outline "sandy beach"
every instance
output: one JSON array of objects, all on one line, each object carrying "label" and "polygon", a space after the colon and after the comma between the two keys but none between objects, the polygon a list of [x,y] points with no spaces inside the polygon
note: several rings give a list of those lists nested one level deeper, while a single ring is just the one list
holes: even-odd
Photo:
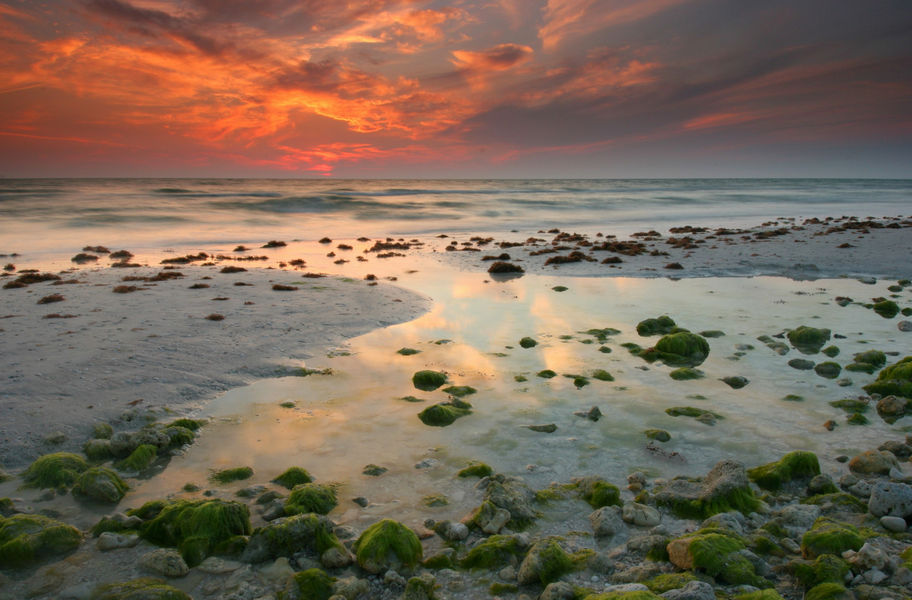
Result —
[{"label": "sandy beach", "polygon": [[[198,477],[225,442],[221,435],[245,443],[243,433],[231,433],[247,421],[260,434],[289,413],[255,404],[263,392],[256,382],[290,380],[302,398],[288,403],[298,430],[275,429],[270,445],[282,448],[286,438],[314,436],[323,428],[327,440],[315,442],[311,454],[288,451],[257,460],[260,446],[250,446],[249,464],[257,464],[253,479],[224,487],[210,483],[204,497],[236,502],[235,493],[276,494],[276,486],[259,475],[264,465],[301,464],[328,475],[346,500],[329,516],[339,525],[335,532],[351,552],[353,539],[379,517],[402,520],[422,538],[425,558],[441,554],[467,561],[463,553],[485,540],[475,528],[512,535],[524,549],[572,530],[597,530],[564,546],[577,552],[582,568],[567,579],[605,591],[680,570],[682,562],[650,563],[643,571],[641,554],[654,541],[685,536],[696,528],[693,517],[658,511],[647,498],[661,497],[665,479],[637,472],[625,483],[620,474],[631,470],[622,458],[599,467],[574,468],[603,434],[592,428],[598,420],[572,416],[601,405],[604,412],[613,394],[645,394],[657,375],[645,365],[632,368],[623,346],[604,356],[619,383],[604,393],[596,376],[575,371],[574,359],[554,352],[579,335],[560,335],[543,324],[531,325],[532,345],[542,344],[546,367],[563,364],[565,376],[577,385],[550,383],[552,392],[540,392],[524,383],[538,368],[524,359],[504,368],[484,365],[517,352],[513,344],[485,354],[463,349],[464,341],[455,340],[457,355],[445,353],[453,340],[384,333],[423,315],[418,322],[462,334],[505,318],[485,314],[488,308],[441,314],[439,292],[454,295],[450,302],[477,296],[479,306],[492,307],[531,292],[515,285],[517,275],[527,276],[552,294],[570,288],[569,298],[591,282],[610,277],[625,287],[627,279],[706,280],[710,286],[773,275],[793,281],[752,299],[749,312],[761,323],[778,305],[824,293],[830,305],[840,285],[856,296],[835,328],[845,345],[872,344],[885,350],[891,362],[906,355],[908,318],[900,315],[886,322],[863,305],[885,292],[886,286],[909,275],[907,257],[912,252],[912,223],[907,219],[795,221],[789,218],[737,230],[692,226],[616,237],[606,232],[573,233],[545,229],[503,235],[438,234],[427,238],[290,242],[270,253],[265,261],[240,262],[226,258],[205,265],[193,252],[216,254],[222,248],[190,247],[187,264],[159,264],[185,250],[135,256],[131,268],[114,268],[102,253],[98,261],[61,270],[63,259],[38,265],[58,278],[0,290],[4,301],[0,317],[0,367],[5,375],[0,423],[1,463],[14,476],[43,453],[80,452],[99,422],[113,425],[113,432],[134,432],[147,423],[163,423],[186,416],[211,419],[194,445],[174,451],[172,464],[135,479],[126,473],[135,493],[126,497],[117,509],[138,506],[131,498],[200,499],[199,487],[179,490],[181,479]],[[536,595],[545,588],[521,570],[522,553],[502,564],[503,569],[481,577],[460,569],[420,567],[415,564],[374,573],[352,564],[352,558],[270,558],[265,563],[244,553],[207,561],[186,575],[164,575],[171,584],[197,598],[277,598],[294,572],[321,565],[339,579],[354,586],[341,594],[347,598],[399,598],[408,577],[437,578],[438,598],[482,597],[494,578],[493,595],[510,598]],[[502,402],[510,396],[559,397],[556,409],[509,409],[508,399],[494,429],[516,427],[517,417],[529,440],[485,447],[483,428],[468,435],[457,427],[423,428],[395,434],[393,423],[409,414],[408,403],[382,408],[398,392],[399,370],[442,369],[449,381],[480,387],[488,402]],[[7,571],[0,598],[96,598],[90,595],[98,582],[123,581],[144,574],[163,575],[144,558],[155,547],[126,533],[124,546],[112,552],[90,535],[62,561],[41,561],[27,569]],[[681,445],[617,441],[632,444],[636,464],[653,464],[657,473],[704,475],[728,449],[701,423],[671,431]],[[601,519],[621,519],[603,513],[597,520],[580,508],[573,476],[602,473],[621,486],[623,502],[644,513],[610,526],[619,531],[612,540]],[[15,489],[15,479],[4,484],[14,512],[39,510],[86,529],[109,510],[103,506],[26,488]],[[638,308],[633,287],[629,301],[618,295],[616,309],[637,319],[669,313],[730,337],[748,324],[720,323],[691,291],[677,301],[650,300],[650,308]],[[499,486],[514,500],[494,507],[507,517],[534,500],[539,518],[532,537],[518,526],[481,524],[470,510]],[[737,410],[726,398],[735,384],[708,380],[690,384],[720,406],[704,413],[715,426],[716,419],[737,419],[742,428],[767,419],[745,403]],[[762,504],[752,504],[742,530],[756,531],[803,493],[796,486],[765,497]],[[794,422],[794,432],[786,432],[786,423],[768,425],[783,437],[758,452],[762,456],[780,456],[811,426],[817,432],[827,411],[816,409]],[[740,366],[759,395],[781,392],[775,354]],[[379,403],[361,414],[371,424],[337,431],[332,422],[334,399],[324,406],[322,397],[345,394],[353,411],[358,402]],[[452,477],[468,457],[508,465],[507,479],[484,478],[477,489]],[[839,386],[860,386],[874,378],[852,372],[852,379],[799,379],[791,385],[808,396],[839,398]],[[857,429],[841,446],[859,451],[875,448],[887,436],[904,448],[899,428],[882,424]],[[353,339],[369,332],[382,343],[416,348],[394,359],[374,355]],[[853,479],[839,479],[838,441],[819,457],[825,474],[847,489],[867,474],[852,474]],[[393,439],[404,448],[398,464],[388,457],[377,485],[359,472],[379,461]],[[781,318],[786,328],[772,326],[767,330],[787,332],[799,320],[814,319],[812,304],[795,304]],[[756,564],[786,598],[800,598],[800,588],[770,576],[771,563]],[[270,527],[272,504],[249,504],[254,527]],[[728,342],[734,361],[761,345],[751,337]],[[634,431],[651,418],[615,413],[607,420]],[[880,565],[892,579],[891,590],[909,589],[900,564]],[[17,263],[1,282],[29,275],[29,257],[7,257]],[[733,593],[743,583],[717,574],[715,589]],[[909,534],[897,533],[889,542],[900,546],[877,546],[879,553],[904,549]],[[910,472],[898,462],[889,476],[894,485],[905,485]],[[488,272],[495,263],[510,263],[524,272],[506,274]],[[472,530],[467,547],[462,532],[447,525],[463,519]],[[303,369],[338,371],[332,377],[300,377]],[[905,308],[910,304],[901,284],[893,297]],[[510,387],[498,387],[491,381],[512,372]],[[814,507],[817,514],[836,515],[843,507]],[[600,328],[607,321],[595,308],[587,308]],[[672,395],[674,382],[659,384],[660,395]],[[506,339],[517,338],[528,324],[508,331]],[[352,507],[350,497],[364,498],[364,509]],[[439,497],[442,508],[429,509],[428,498]],[[599,336],[602,352],[611,352],[611,342]],[[565,399],[596,390],[564,407]],[[716,432],[736,425],[728,420],[715,427]],[[569,426],[569,434],[546,435]],[[766,436],[762,428],[745,437],[752,444],[750,435]],[[351,392],[338,392],[338,385],[350,386]]]}]

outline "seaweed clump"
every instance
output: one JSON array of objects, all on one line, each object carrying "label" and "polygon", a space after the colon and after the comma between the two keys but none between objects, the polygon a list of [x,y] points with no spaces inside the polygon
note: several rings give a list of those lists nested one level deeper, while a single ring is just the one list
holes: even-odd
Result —
[{"label": "seaweed clump", "polygon": [[458,418],[471,414],[471,404],[454,398],[447,402],[436,404],[426,408],[418,414],[419,419],[426,425],[441,427],[450,425]]},{"label": "seaweed clump", "polygon": [[804,354],[815,354],[819,352],[830,338],[831,332],[829,329],[821,328],[816,328],[802,325],[795,329],[791,330],[787,333],[787,337],[793,346]]},{"label": "seaweed clump", "polygon": [[643,350],[638,353],[640,357],[648,361],[660,360],[669,366],[682,367],[696,367],[703,363],[709,354],[710,350],[707,340],[700,335],[685,331],[680,331],[662,337],[653,348]]},{"label": "seaweed clump", "polygon": [[859,550],[865,541],[859,532],[854,526],[825,517],[819,517],[811,528],[803,536],[801,542],[801,550],[804,558],[813,559],[824,554],[840,555],[847,550]]},{"label": "seaweed clump", "polygon": [[441,372],[430,370],[423,370],[415,373],[412,378],[413,385],[418,389],[424,391],[433,391],[442,386],[447,380],[446,374]]},{"label": "seaweed clump", "polygon": [[58,555],[75,549],[82,541],[82,534],[74,527],[42,515],[17,514],[6,518],[0,518],[0,565],[24,566],[49,556]]},{"label": "seaweed clump", "polygon": [[890,395],[900,396],[912,399],[912,356],[907,356],[896,363],[883,368],[875,381],[863,387],[864,390],[870,394],[877,393],[883,396]]},{"label": "seaweed clump", "polygon": [[667,547],[672,563],[681,568],[692,568],[699,569],[727,584],[734,585],[751,585],[755,587],[766,588],[772,587],[769,581],[756,574],[752,563],[740,552],[746,548],[744,541],[738,536],[724,529],[705,529],[671,541]]},{"label": "seaweed clump", "polygon": [[291,490],[298,485],[312,482],[313,478],[307,470],[301,467],[293,466],[288,469],[271,481]]},{"label": "seaweed clump", "polygon": [[209,555],[222,552],[232,547],[237,541],[234,537],[250,535],[251,531],[248,506],[238,502],[213,499],[196,501],[180,500],[171,502],[153,501],[128,514],[148,519],[139,528],[140,537],[160,546],[176,547],[189,566],[196,566]]},{"label": "seaweed clump", "polygon": [[748,477],[761,488],[772,491],[778,491],[786,483],[799,478],[810,478],[820,474],[820,468],[818,458],[814,453],[805,451],[795,451],[786,454],[778,461],[746,470]]},{"label": "seaweed clump", "polygon": [[213,472],[209,477],[211,481],[222,484],[248,479],[253,476],[253,469],[248,466],[225,469]]},{"label": "seaweed clump", "polygon": [[85,460],[76,454],[60,452],[42,456],[35,460],[24,472],[22,476],[27,486],[41,488],[53,488],[68,487],[72,485],[80,474],[89,468]]},{"label": "seaweed clump", "polygon": [[646,319],[638,323],[636,327],[637,333],[643,337],[647,337],[657,335],[663,335],[671,333],[677,329],[677,325],[673,319],[666,315],[658,317]]},{"label": "seaweed clump", "polygon": [[305,513],[313,513],[324,515],[330,512],[338,503],[335,491],[332,487],[313,483],[304,483],[294,487],[284,506],[285,513],[291,515]]},{"label": "seaweed clump", "polygon": [[395,568],[401,565],[412,568],[419,564],[422,558],[422,546],[417,536],[412,530],[398,522],[388,519],[384,519],[368,527],[357,540],[354,546],[358,563],[364,570],[374,574],[380,573],[390,568]]},{"label": "seaweed clump", "polygon": [[124,582],[120,582],[105,584],[95,588],[88,600],[193,600],[190,596],[159,579],[150,577],[143,577]]},{"label": "seaweed clump", "polygon": [[489,476],[493,473],[493,469],[485,463],[478,462],[476,463],[472,463],[460,470],[457,474],[458,478],[478,477],[480,478]]},{"label": "seaweed clump", "polygon": [[129,487],[117,473],[104,467],[93,467],[82,473],[76,481],[73,490],[73,495],[82,496],[100,502],[115,503],[121,501]]}]

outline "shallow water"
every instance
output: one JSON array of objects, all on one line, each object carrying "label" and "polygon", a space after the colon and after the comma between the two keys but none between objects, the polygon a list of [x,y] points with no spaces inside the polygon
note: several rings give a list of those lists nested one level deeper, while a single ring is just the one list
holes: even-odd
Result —
[{"label": "shallow water", "polygon": [[[750,466],[773,460],[792,449],[817,451],[825,470],[836,472],[835,457],[875,447],[885,439],[901,438],[904,420],[888,426],[870,410],[870,426],[847,426],[843,413],[827,402],[857,395],[873,375],[843,372],[854,381],[848,386],[787,366],[787,360],[801,355],[795,348],[782,357],[755,339],[804,324],[829,328],[847,338],[830,340],[842,350],[834,360],[819,354],[807,358],[849,364],[853,353],[875,348],[904,355],[909,351],[892,322],[860,306],[839,307],[832,299],[846,295],[862,301],[886,293],[887,281],[870,286],[851,279],[802,282],[776,278],[671,280],[667,279],[526,277],[494,283],[483,273],[461,272],[426,263],[402,279],[407,285],[436,299],[432,310],[415,321],[374,331],[307,363],[307,368],[331,368],[334,374],[276,378],[230,391],[211,403],[203,414],[214,419],[184,455],[173,459],[164,473],[140,484],[123,502],[130,506],[174,493],[189,481],[205,487],[209,470],[248,465],[256,470],[253,479],[219,488],[218,495],[228,495],[247,485],[265,483],[293,464],[309,469],[318,481],[340,484],[340,505],[330,516],[343,523],[369,522],[388,515],[415,526],[427,518],[460,518],[479,502],[471,481],[457,479],[454,474],[471,460],[487,461],[498,472],[525,477],[535,489],[583,475],[599,475],[622,486],[628,474],[639,469],[652,476],[701,475],[722,458],[735,457]],[[706,379],[676,382],[667,375],[671,368],[632,356],[620,344],[633,341],[645,347],[659,339],[637,336],[636,322],[666,313],[691,331],[722,329],[726,336],[710,339],[711,354],[701,368]],[[448,398],[442,391],[422,392],[411,386],[411,374],[425,368],[446,371],[452,384],[474,386],[473,413],[444,428],[424,426],[416,416],[424,407]],[[687,405],[708,409],[724,416],[714,426],[665,414],[665,408]],[[613,374],[615,382],[595,380],[579,390],[565,374],[589,374],[599,367]],[[648,451],[643,429],[663,428],[673,436],[660,452]],[[606,340],[607,354],[586,330],[609,327],[622,331]],[[746,376],[751,384],[738,391],[718,379],[730,375]],[[604,416],[596,423],[572,414],[598,405]],[[390,470],[379,478],[362,475],[363,467],[373,462]],[[449,506],[425,508],[423,497],[445,494]],[[533,432],[523,425],[552,423],[559,428],[552,434]],[[533,336],[540,345],[524,350],[517,343],[523,336]],[[440,461],[429,469],[416,469],[414,465],[427,457]],[[560,374],[549,381],[534,375],[546,367]],[[360,495],[372,502],[365,510],[350,501]],[[821,427],[830,418],[840,423],[833,433]],[[421,353],[404,357],[395,352],[405,346]],[[782,401],[787,393],[804,396],[804,402]],[[424,400],[420,404],[401,400],[409,394]],[[570,288],[562,294],[551,289],[559,284]],[[736,356],[740,344],[753,345]]]}]

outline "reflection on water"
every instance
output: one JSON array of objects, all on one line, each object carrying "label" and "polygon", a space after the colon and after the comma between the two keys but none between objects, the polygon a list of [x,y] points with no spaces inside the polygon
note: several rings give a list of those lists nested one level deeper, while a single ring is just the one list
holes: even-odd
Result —
[{"label": "reflection on water", "polygon": [[[214,419],[184,456],[175,458],[163,474],[141,484],[124,502],[129,505],[171,494],[190,481],[205,487],[208,470],[249,464],[257,472],[253,479],[227,487],[228,492],[253,483],[265,483],[293,464],[307,468],[320,481],[340,484],[340,505],[332,516],[345,523],[391,516],[413,523],[428,517],[459,518],[479,501],[470,483],[454,476],[471,459],[489,463],[499,472],[524,476],[534,487],[595,473],[621,485],[634,469],[654,475],[702,474],[723,457],[736,457],[751,465],[775,459],[788,450],[802,448],[818,452],[826,470],[837,455],[869,448],[899,434],[903,421],[889,427],[873,414],[868,427],[850,426],[829,401],[863,393],[860,387],[874,376],[843,372],[853,383],[847,386],[786,365],[798,352],[780,356],[755,339],[804,324],[829,328],[846,338],[831,340],[842,352],[833,360],[848,365],[853,353],[874,348],[907,354],[893,322],[859,306],[838,307],[833,300],[837,295],[865,299],[885,293],[886,282],[871,287],[850,279],[801,282],[779,279],[574,279],[528,276],[506,282],[489,282],[484,273],[466,273],[422,263],[404,282],[437,300],[432,310],[418,320],[374,331],[329,354],[308,361],[308,368],[331,368],[334,374],[266,380],[227,393],[209,405],[207,415]],[[675,382],[668,376],[671,368],[632,356],[621,344],[631,341],[647,347],[657,340],[636,335],[636,322],[666,313],[691,331],[722,330],[726,335],[709,340],[712,353],[702,366],[705,380]],[[473,386],[473,413],[444,428],[424,426],[416,416],[424,407],[447,399],[443,391],[420,392],[411,385],[411,374],[420,369],[444,370],[453,384]],[[715,426],[665,414],[664,409],[685,404],[708,409],[724,416]],[[659,452],[648,450],[643,432],[647,428],[667,429],[673,437]],[[613,383],[594,379],[580,389],[565,374],[589,376],[597,368],[613,374]],[[602,344],[585,330],[610,327],[622,331]],[[438,508],[421,506],[422,497],[446,494],[450,505]],[[751,382],[740,391],[729,388],[720,377],[742,375]],[[597,423],[574,415],[597,405],[604,416]],[[362,474],[363,467],[373,462],[390,470],[378,478]],[[537,433],[523,425],[557,424],[555,433]],[[526,335],[537,339],[539,345],[525,350],[517,342]],[[350,501],[361,495],[372,503],[364,510]],[[395,353],[402,346],[421,350],[410,357]],[[535,376],[545,368],[559,373],[552,380]],[[841,424],[833,433],[821,425],[830,418]],[[805,397],[803,402],[782,401],[788,393]],[[430,468],[416,469],[416,463],[431,458]],[[405,402],[404,396],[417,396],[421,403]],[[560,284],[570,289],[561,293],[551,289]],[[818,362],[831,359],[817,355],[808,357]],[[666,457],[676,451],[684,460]]]}]

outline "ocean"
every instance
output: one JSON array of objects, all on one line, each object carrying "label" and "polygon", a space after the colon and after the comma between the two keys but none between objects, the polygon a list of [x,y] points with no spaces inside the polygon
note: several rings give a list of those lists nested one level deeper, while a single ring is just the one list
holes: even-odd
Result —
[{"label": "ocean", "polygon": [[328,235],[334,238],[423,235],[445,232],[499,233],[514,230],[522,232],[555,227],[584,232],[601,231],[622,235],[645,228],[666,228],[679,224],[705,225],[756,225],[766,219],[784,216],[896,216],[908,214],[912,205],[912,180],[826,179],[487,180],[306,180],[226,179],[0,179],[0,253],[28,253],[34,255],[67,253],[88,244],[149,249],[255,242],[275,238],[313,240]]}]

